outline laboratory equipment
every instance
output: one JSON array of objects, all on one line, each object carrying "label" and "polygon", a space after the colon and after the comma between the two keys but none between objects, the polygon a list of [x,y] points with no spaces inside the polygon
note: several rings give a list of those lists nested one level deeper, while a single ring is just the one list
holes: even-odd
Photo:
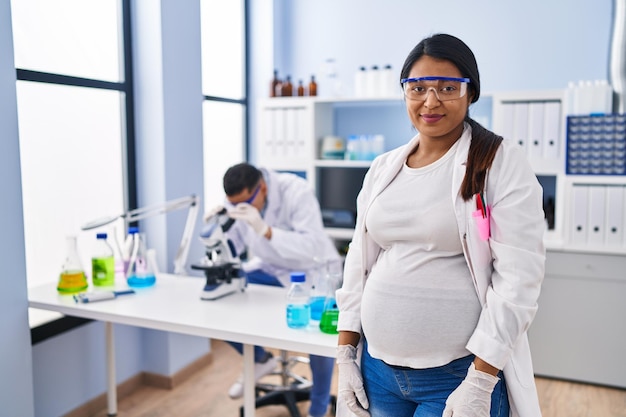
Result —
[{"label": "laboratory equipment", "polygon": [[154,285],[156,281],[156,276],[147,256],[147,251],[145,243],[145,234],[141,233],[137,230],[133,230],[132,237],[132,249],[128,268],[126,271],[127,283],[130,287],[139,288],[148,287]]},{"label": "laboratory equipment", "polygon": [[114,299],[121,295],[135,294],[135,290],[129,289],[131,290],[111,291],[101,291],[84,293],[80,293],[73,296],[76,303],[88,303],[107,300]]},{"label": "laboratory equipment", "polygon": [[94,252],[91,259],[92,269],[92,281],[94,286],[112,286],[115,282],[115,266],[114,253],[112,248],[107,241],[107,233],[97,233],[97,239]]},{"label": "laboratory equipment", "polygon": [[306,278],[304,272],[292,272],[290,278],[292,282],[287,294],[286,309],[286,319],[288,327],[297,329],[307,327],[310,320],[310,292],[304,285]]},{"label": "laboratory equipment", "polygon": [[81,230],[89,230],[101,227],[110,224],[121,217],[129,223],[136,222],[159,214],[163,214],[168,212],[185,208],[189,208],[188,214],[180,244],[174,260],[174,274],[185,275],[185,266],[189,251],[189,247],[198,214],[200,199],[194,194],[188,196],[132,210],[120,215],[106,217],[94,220],[82,226]]},{"label": "laboratory equipment", "polygon": [[66,237],[66,257],[59,278],[57,289],[60,293],[68,294],[77,293],[84,290],[88,287],[87,279],[79,257],[77,246],[77,237],[72,235]]},{"label": "laboratory equipment", "polygon": [[337,325],[339,313],[335,296],[336,291],[341,284],[343,268],[343,263],[340,261],[327,261],[325,270],[324,281],[326,295],[324,301],[323,309],[319,325],[320,330],[325,333],[334,334],[338,334]]},{"label": "laboratory equipment", "polygon": [[231,242],[227,239],[225,234],[236,221],[228,217],[226,209],[223,209],[208,219],[200,235],[200,239],[205,246],[205,255],[198,264],[191,264],[192,269],[204,271],[206,279],[205,285],[201,294],[201,300],[215,300],[234,293],[244,291],[246,284],[245,274],[241,268],[241,262],[236,254]]}]

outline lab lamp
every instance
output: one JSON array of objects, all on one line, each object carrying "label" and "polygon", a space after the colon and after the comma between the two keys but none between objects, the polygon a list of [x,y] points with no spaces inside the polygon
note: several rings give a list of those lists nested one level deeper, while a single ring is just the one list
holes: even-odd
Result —
[{"label": "lab lamp", "polygon": [[83,225],[81,229],[85,231],[105,226],[121,218],[125,220],[126,224],[138,221],[158,215],[185,208],[189,208],[188,214],[181,241],[174,260],[174,274],[186,274],[185,265],[188,257],[191,238],[197,218],[199,209],[199,198],[194,193],[188,196],[132,210],[122,214],[108,217],[99,218]]}]

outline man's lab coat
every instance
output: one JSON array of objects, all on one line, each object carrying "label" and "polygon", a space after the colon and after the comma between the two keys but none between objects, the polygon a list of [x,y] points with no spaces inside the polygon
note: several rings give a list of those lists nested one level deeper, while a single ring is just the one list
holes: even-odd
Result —
[{"label": "man's lab coat", "polygon": [[[464,174],[471,137],[471,129],[466,123],[455,157],[452,188],[449,192],[454,205],[459,234],[466,259],[482,309],[476,328],[466,346],[469,351],[496,367],[503,370],[510,400],[512,417],[541,417],[535,384],[527,332],[537,310],[537,300],[544,274],[545,254],[543,239],[545,224],[542,206],[542,190],[521,148],[506,139],[499,148],[488,175],[485,193],[486,204],[491,208],[491,237],[487,240],[480,239],[472,212],[477,211],[474,197],[466,202],[458,195]],[[337,300],[340,311],[338,329],[361,333],[360,308],[363,286],[381,248],[371,239],[364,225],[366,214],[372,202],[398,173],[419,140],[418,134],[407,144],[383,155],[374,161],[367,175],[357,201],[359,210],[355,234],[346,259],[343,287],[337,291]],[[351,414],[344,409],[337,417],[343,417]]]},{"label": "man's lab coat", "polygon": [[234,245],[238,254],[242,254],[247,246],[250,258],[243,266],[245,271],[259,269],[278,278],[285,287],[290,286],[290,273],[294,271],[304,271],[307,275],[307,282],[311,283],[317,268],[323,267],[323,262],[340,260],[338,251],[324,229],[320,207],[313,191],[305,180],[291,173],[281,173],[261,168],[268,189],[267,202],[262,215],[264,220],[272,229],[271,240],[257,234],[245,221],[236,221],[227,233]]}]

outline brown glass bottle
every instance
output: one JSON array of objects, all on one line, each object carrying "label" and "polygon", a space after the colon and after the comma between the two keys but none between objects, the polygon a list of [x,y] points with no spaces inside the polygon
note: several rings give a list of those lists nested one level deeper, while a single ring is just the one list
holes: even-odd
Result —
[{"label": "brown glass bottle", "polygon": [[281,96],[288,97],[293,96],[293,86],[291,82],[291,77],[287,76],[285,81],[282,85]]},{"label": "brown glass bottle", "polygon": [[315,80],[315,76],[313,74],[311,77],[311,80],[309,84],[309,96],[317,96],[317,84]]},{"label": "brown glass bottle", "polygon": [[279,78],[278,77],[278,70],[274,70],[274,76],[271,82],[270,91],[270,97],[276,97],[277,95],[277,91],[280,92],[280,88],[281,82]]},{"label": "brown glass bottle", "polygon": [[304,96],[305,94],[305,90],[303,85],[303,81],[301,80],[300,79],[298,83],[297,94],[299,96]]}]

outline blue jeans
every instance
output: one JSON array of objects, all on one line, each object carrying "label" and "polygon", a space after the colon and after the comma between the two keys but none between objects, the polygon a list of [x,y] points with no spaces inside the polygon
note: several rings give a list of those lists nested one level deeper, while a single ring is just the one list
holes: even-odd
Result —
[{"label": "blue jeans", "polygon": [[[334,358],[315,355],[309,355],[313,384],[310,393],[310,403],[309,414],[314,417],[320,417],[326,414],[330,400],[330,392],[334,367]],[[252,271],[247,274],[248,283],[278,286],[282,287],[277,278],[261,271]],[[262,362],[267,356],[267,351],[262,347],[258,346],[254,346],[254,358],[255,362]],[[243,347],[241,343],[229,342],[241,355],[243,352]]]},{"label": "blue jeans", "polygon": [[[458,387],[465,377],[470,364],[474,359],[473,355],[455,360],[446,365],[440,367],[424,369],[414,369],[391,366],[380,360],[372,358],[367,351],[368,346],[364,345],[361,365],[365,388],[369,403],[369,411],[372,417],[441,417],[444,409],[446,400],[452,391]],[[497,376],[501,379],[496,385],[492,394],[491,409],[490,417],[509,417],[509,405],[505,381],[501,371]]]}]

